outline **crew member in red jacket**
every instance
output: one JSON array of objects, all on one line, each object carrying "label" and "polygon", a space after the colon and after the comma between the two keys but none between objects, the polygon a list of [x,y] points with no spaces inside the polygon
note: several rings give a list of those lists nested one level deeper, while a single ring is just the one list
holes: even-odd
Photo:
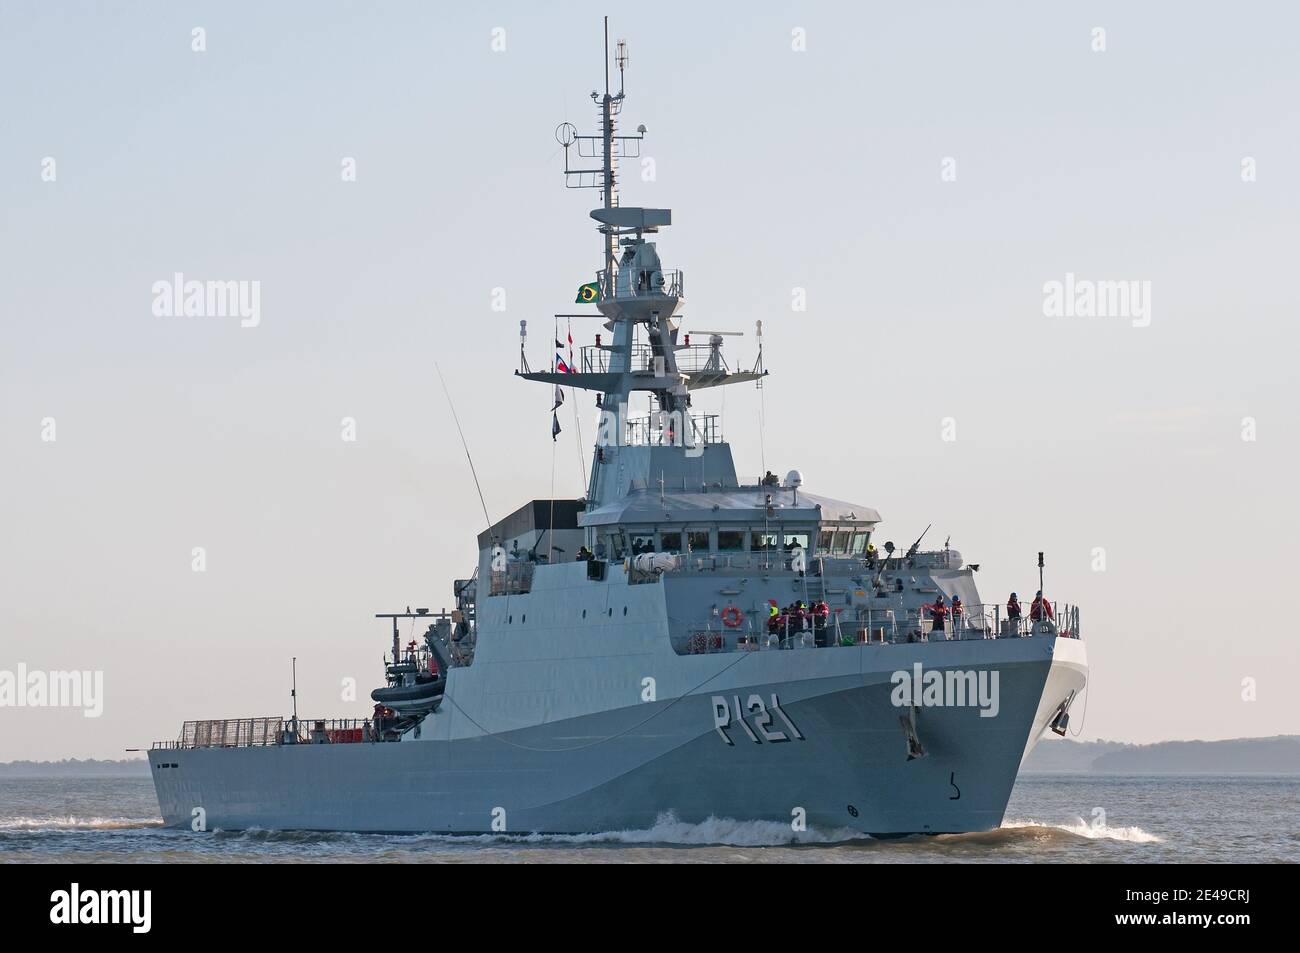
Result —
[{"label": "crew member in red jacket", "polygon": [[1038,590],[1036,594],[1035,598],[1031,606],[1030,614],[1031,620],[1036,622],[1046,620],[1050,620],[1054,618],[1053,611],[1050,603],[1043,598],[1042,590]]},{"label": "crew member in red jacket", "polygon": [[944,622],[949,610],[944,601],[942,594],[938,594],[934,603],[929,608],[930,613],[933,624],[932,629],[932,633],[943,633]]}]

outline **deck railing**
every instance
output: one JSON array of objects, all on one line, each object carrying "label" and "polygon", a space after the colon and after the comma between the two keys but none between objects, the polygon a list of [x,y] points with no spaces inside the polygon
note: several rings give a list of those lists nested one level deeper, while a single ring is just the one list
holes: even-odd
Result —
[{"label": "deck railing", "polygon": [[[673,350],[678,370],[685,373],[726,372],[729,368],[722,355],[721,346],[681,344],[674,346]],[[647,344],[633,344],[629,349],[627,372],[638,374],[653,374],[662,375],[665,371],[666,361],[662,352]],[[580,348],[580,361],[578,369],[583,373],[606,373],[611,370],[612,356],[616,351],[612,345],[587,345]]]},{"label": "deck railing", "polygon": [[616,270],[612,273],[602,270],[596,275],[603,299],[654,296],[684,296],[684,278],[681,270],[663,270],[655,272],[625,273]]},{"label": "deck railing", "polygon": [[732,629],[717,618],[672,637],[673,650],[680,655],[811,648],[849,647],[864,644],[898,644],[1028,637],[1052,633],[1061,638],[1079,638],[1079,607],[1064,603],[1052,603],[1054,620],[1002,619],[1002,606],[980,604],[965,608],[955,620],[949,615],[938,629],[924,611],[842,606],[832,610],[823,626],[810,619],[802,623],[786,617],[776,627],[751,617]]},{"label": "deck railing", "polygon": [[519,559],[508,562],[504,570],[494,570],[489,573],[489,596],[505,594],[518,594],[530,592],[536,563],[529,560]]},{"label": "deck railing", "polygon": [[330,719],[294,720],[281,717],[185,721],[179,739],[153,742],[151,748],[161,750],[211,748],[254,747],[288,744],[320,744],[357,743],[376,740],[370,719]]},{"label": "deck railing", "polygon": [[621,440],[624,446],[676,446],[697,447],[704,444],[714,444],[720,441],[719,415],[709,414],[689,415],[691,433],[677,432],[677,428],[686,426],[682,416],[675,414],[653,413],[648,416],[628,419]]}]

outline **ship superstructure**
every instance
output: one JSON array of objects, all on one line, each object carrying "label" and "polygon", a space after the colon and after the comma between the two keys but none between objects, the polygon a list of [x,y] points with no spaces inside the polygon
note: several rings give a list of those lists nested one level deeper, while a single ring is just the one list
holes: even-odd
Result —
[{"label": "ship superstructure", "polygon": [[533,371],[525,357],[526,326],[521,326],[520,378],[553,387],[594,392],[600,416],[585,497],[531,501],[479,533],[477,568],[453,585],[454,609],[381,613],[392,625],[392,651],[370,717],[330,721],[270,718],[187,722],[179,739],[156,744],[149,755],[166,824],[206,827],[412,832],[587,832],[647,828],[668,813],[687,823],[716,817],[855,829],[879,835],[980,830],[1000,824],[1022,758],[1048,728],[1062,732],[1088,673],[1077,608],[1043,599],[1019,612],[981,601],[972,566],[956,550],[876,545],[881,516],[873,507],[809,493],[799,471],[741,479],[715,417],[692,410],[693,392],[765,379],[760,323],[755,362],[733,368],[723,356],[724,332],[684,330],[685,276],[661,263],[656,239],[672,222],[671,210],[620,205],[617,164],[635,155],[645,131],[619,132],[626,48],[620,40],[615,55],[619,86],[598,94],[600,134],[585,137],[567,123],[559,127],[567,185],[599,191],[602,204],[591,212],[601,241],[601,267],[578,295],[603,318],[603,331],[573,359]]}]

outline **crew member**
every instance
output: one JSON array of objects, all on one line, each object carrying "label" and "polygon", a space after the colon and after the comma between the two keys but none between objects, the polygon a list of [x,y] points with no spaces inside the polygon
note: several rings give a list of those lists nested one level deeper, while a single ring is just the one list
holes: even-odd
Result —
[{"label": "crew member", "polygon": [[950,611],[954,630],[956,630],[962,621],[964,613],[964,606],[959,596],[955,595],[951,599]]},{"label": "crew member", "polygon": [[1043,597],[1042,591],[1040,589],[1036,594],[1035,598],[1031,606],[1030,614],[1031,620],[1036,622],[1050,620],[1054,618],[1052,607]]},{"label": "crew member", "polygon": [[1007,614],[1009,620],[1017,621],[1021,618],[1022,612],[1016,593],[1012,591],[1007,603]]},{"label": "crew member", "polygon": [[811,613],[815,636],[815,644],[821,647],[827,646],[827,631],[829,616],[829,606],[823,599],[819,599],[811,608]]},{"label": "crew member", "polygon": [[944,601],[943,594],[938,594],[935,601],[929,608],[932,624],[932,633],[942,633],[944,628],[944,622],[949,610]]},{"label": "crew member", "polygon": [[829,606],[823,599],[814,603],[812,610],[814,618],[814,623],[817,628],[824,629],[828,623],[829,615]]}]

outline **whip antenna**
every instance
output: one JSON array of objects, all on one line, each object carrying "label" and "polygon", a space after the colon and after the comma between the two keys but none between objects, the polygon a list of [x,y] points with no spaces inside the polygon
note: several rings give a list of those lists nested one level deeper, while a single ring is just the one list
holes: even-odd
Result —
[{"label": "whip antenna", "polygon": [[466,454],[487,524],[491,527],[492,523],[485,503],[480,484],[465,437],[455,410],[453,402],[438,364],[435,361],[435,369],[437,373],[455,423]]}]

